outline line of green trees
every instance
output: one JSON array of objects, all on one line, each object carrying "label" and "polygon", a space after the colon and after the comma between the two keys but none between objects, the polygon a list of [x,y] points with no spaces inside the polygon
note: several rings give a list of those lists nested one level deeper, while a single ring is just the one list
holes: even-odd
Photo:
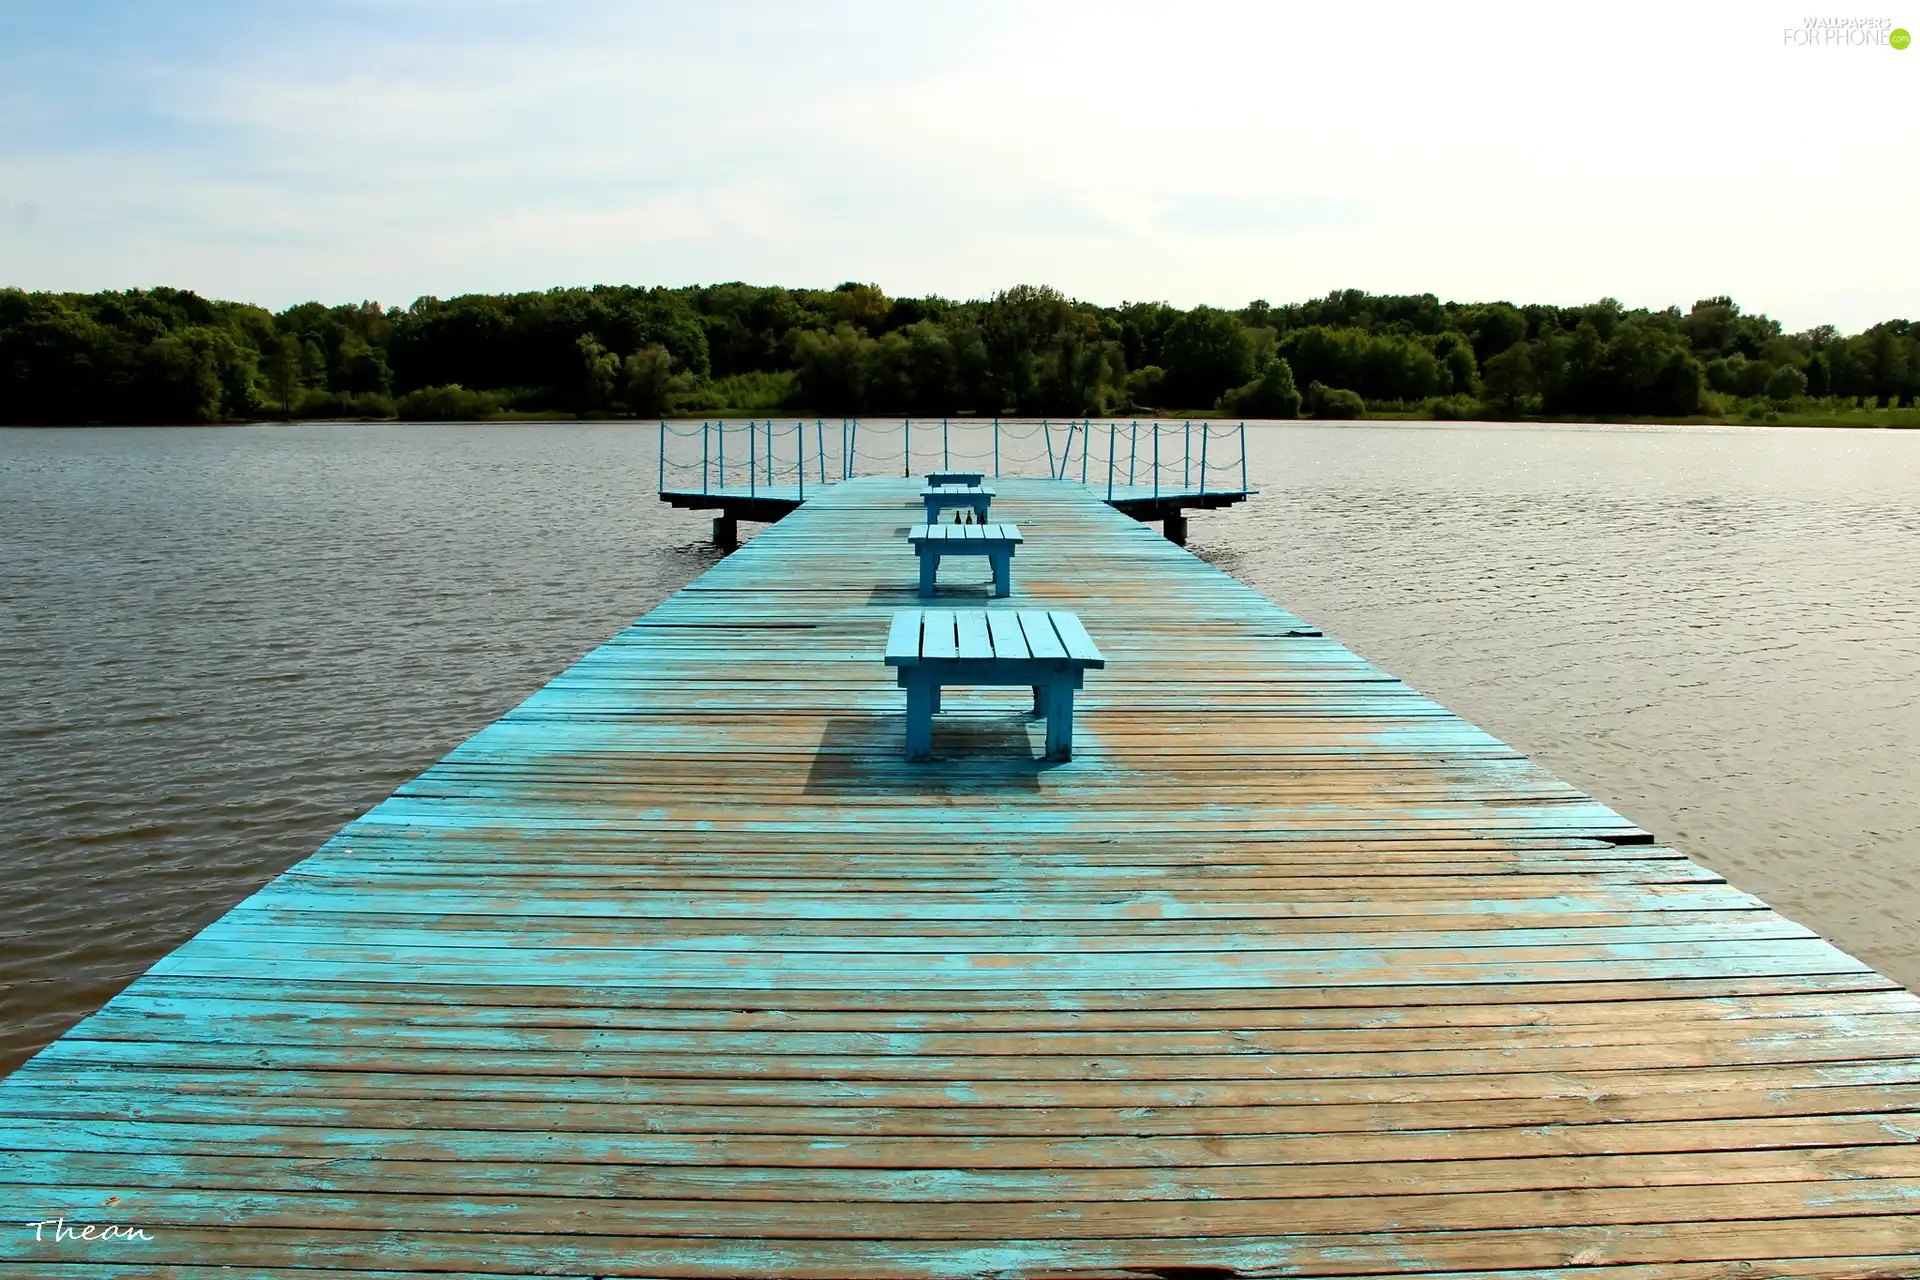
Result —
[{"label": "line of green trees", "polygon": [[1794,334],[1722,296],[1698,301],[1689,311],[1629,309],[1609,298],[1582,307],[1441,302],[1432,295],[1373,295],[1351,289],[1303,303],[1185,310],[1154,301],[1103,307],[1023,284],[979,301],[888,297],[875,284],[813,290],[733,284],[673,289],[614,286],[416,300],[409,308],[306,303],[278,312],[167,288],[87,294],[0,291],[0,421],[16,424],[210,422],[268,417],[474,418],[504,413],[656,416],[727,409],[829,413],[1102,415],[1123,412],[1220,410],[1244,417],[1353,417],[1381,410],[1446,418],[1523,415],[1678,418],[1812,402],[1863,407],[1913,404],[1920,391],[1920,325],[1894,319],[1847,337],[1828,325]]}]

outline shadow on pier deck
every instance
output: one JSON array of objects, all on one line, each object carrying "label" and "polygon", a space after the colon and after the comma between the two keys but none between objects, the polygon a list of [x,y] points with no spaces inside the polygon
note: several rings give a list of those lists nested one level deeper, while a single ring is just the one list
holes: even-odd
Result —
[{"label": "shadow on pier deck", "polygon": [[[918,482],[859,479],[824,491],[410,782],[172,955],[0,1085],[1,1273],[59,1277],[403,1275],[765,1277],[1382,1275],[1566,1280],[1920,1275],[1920,1001],[1274,605],[1067,483],[1005,480],[994,509],[1027,531],[1007,606],[1076,609],[1111,661],[1083,692],[1074,761],[1045,766],[1022,691],[950,692],[929,767],[900,759],[901,694],[879,660],[891,608],[912,599],[915,564],[901,537]],[[31,1223],[141,1227],[147,1240],[57,1240]]]}]

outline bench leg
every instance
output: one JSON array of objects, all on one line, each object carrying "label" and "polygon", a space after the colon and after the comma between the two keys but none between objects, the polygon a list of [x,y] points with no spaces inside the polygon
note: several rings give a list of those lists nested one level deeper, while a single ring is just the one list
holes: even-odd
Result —
[{"label": "bench leg", "polygon": [[940,512],[937,502],[927,498],[924,502],[925,508],[925,523],[930,525],[938,522]]},{"label": "bench leg", "polygon": [[936,684],[931,686],[930,697],[930,708],[932,713],[937,714],[942,711],[942,687]]},{"label": "bench leg", "polygon": [[990,556],[992,568],[994,595],[998,597],[1009,597],[1011,592],[1010,581],[1010,568],[1011,556],[1007,554],[998,554]]},{"label": "bench leg", "polygon": [[928,761],[932,759],[932,714],[938,688],[925,681],[913,680],[907,684],[907,703],[905,737],[905,754],[908,761]]},{"label": "bench leg", "polygon": [[1046,686],[1040,685],[1032,686],[1033,702],[1031,715],[1036,716],[1047,714],[1048,708],[1046,697]]},{"label": "bench leg", "polygon": [[1072,732],[1074,689],[1067,681],[1059,681],[1047,687],[1047,760],[1062,761],[1070,760],[1072,755]]},{"label": "bench leg", "polygon": [[920,556],[919,571],[919,596],[928,597],[936,594],[936,583],[939,555],[924,551]]}]

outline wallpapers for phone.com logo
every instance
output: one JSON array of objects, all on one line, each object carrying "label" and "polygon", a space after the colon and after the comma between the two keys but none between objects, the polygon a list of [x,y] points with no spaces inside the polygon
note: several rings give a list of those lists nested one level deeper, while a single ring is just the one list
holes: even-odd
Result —
[{"label": "wallpapers for phone.com logo", "polygon": [[1805,48],[1865,48],[1884,47],[1900,50],[1906,50],[1912,41],[1909,31],[1886,18],[1810,17],[1799,26],[1783,28],[1783,45]]}]

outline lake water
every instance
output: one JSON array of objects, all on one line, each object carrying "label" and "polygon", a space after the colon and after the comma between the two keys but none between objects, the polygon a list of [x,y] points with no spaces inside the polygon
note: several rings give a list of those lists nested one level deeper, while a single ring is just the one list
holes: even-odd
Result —
[{"label": "lake water", "polygon": [[[705,518],[655,501],[655,429],[621,425],[313,426],[0,432],[0,1070],[11,1067],[342,825],[713,562]],[[1233,511],[1193,516],[1195,550],[1686,851],[1911,987],[1920,979],[1920,434],[1752,429],[1300,424],[1250,428],[1250,475],[1261,495]]]}]

